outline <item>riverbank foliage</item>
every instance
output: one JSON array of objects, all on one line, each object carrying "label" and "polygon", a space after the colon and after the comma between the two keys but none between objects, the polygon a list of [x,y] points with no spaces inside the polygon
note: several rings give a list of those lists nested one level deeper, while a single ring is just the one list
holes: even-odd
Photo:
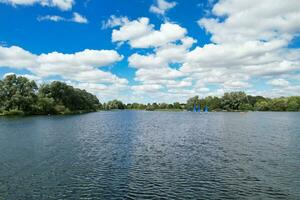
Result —
[{"label": "riverbank foliage", "polygon": [[176,111],[185,110],[192,111],[194,108],[194,106],[198,108],[199,104],[202,109],[207,105],[210,111],[300,111],[300,96],[296,96],[275,98],[268,98],[261,96],[254,96],[248,95],[244,92],[230,92],[225,94],[221,97],[209,96],[201,99],[198,95],[188,99],[186,103],[181,103],[177,102],[169,104],[165,103],[153,103],[143,104],[135,103],[125,104],[120,101],[116,100],[110,101],[104,104],[102,108],[105,110],[120,109],[145,110],[151,111],[158,110],[163,110]]},{"label": "riverbank foliage", "polygon": [[186,107],[187,110],[192,110],[194,105],[201,105],[201,107],[208,106],[210,110],[215,111],[300,111],[300,96],[283,97],[275,98],[268,98],[261,96],[254,96],[248,95],[244,92],[230,92],[225,94],[221,97],[213,97],[209,96],[201,99],[197,96],[191,98],[187,100]]},{"label": "riverbank foliage", "polygon": [[22,76],[9,75],[0,81],[0,115],[28,115],[67,114],[88,112],[100,110],[130,109],[135,110],[146,110],[150,111],[159,110],[165,110],[176,111],[187,110],[192,111],[195,106],[203,108],[207,105],[210,111],[300,111],[300,96],[296,96],[275,98],[268,98],[261,96],[254,96],[248,95],[244,92],[232,92],[226,93],[221,97],[210,96],[203,98],[196,96],[188,99],[186,103],[181,103],[177,102],[169,104],[165,103],[152,103],[144,104],[136,103],[124,104],[122,101],[114,100],[101,104],[96,96],[89,93],[87,91],[75,88],[62,82],[57,81],[47,84],[43,84],[38,87],[36,83]]},{"label": "riverbank foliage", "polygon": [[31,81],[24,77],[13,75],[8,75],[2,80],[0,80],[0,113],[3,115],[32,115],[37,114],[41,115],[50,114],[68,114],[95,111],[99,108],[99,101],[97,97],[83,90],[78,89],[61,82],[55,81],[49,84],[42,84],[39,88],[34,81]]}]

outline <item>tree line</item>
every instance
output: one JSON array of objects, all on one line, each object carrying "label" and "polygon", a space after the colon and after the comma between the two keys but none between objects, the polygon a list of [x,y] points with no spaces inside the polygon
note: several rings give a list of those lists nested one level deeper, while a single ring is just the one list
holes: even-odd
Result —
[{"label": "tree line", "polygon": [[237,92],[231,92],[225,93],[222,97],[210,96],[200,99],[198,95],[188,99],[186,103],[181,103],[177,102],[169,104],[165,103],[153,103],[143,104],[135,103],[125,104],[120,101],[116,100],[110,101],[102,105],[102,109],[106,110],[117,109],[126,109],[147,110],[151,111],[158,110],[185,110],[192,111],[196,105],[196,107],[200,106],[202,109],[207,105],[210,111],[300,111],[300,96],[283,97],[275,98],[268,98],[261,96],[254,96],[248,95],[244,92],[239,91]]},{"label": "tree line", "polygon": [[210,111],[300,111],[300,96],[296,96],[275,98],[268,98],[261,96],[254,96],[248,95],[244,92],[231,92],[225,93],[222,97],[210,96],[204,98],[200,98],[197,96],[190,98],[184,103],[175,102],[170,104],[164,103],[151,103],[146,104],[134,103],[124,104],[122,101],[114,100],[101,104],[96,96],[84,90],[78,89],[59,81],[54,81],[51,83],[43,84],[38,87],[34,80],[33,81],[21,76],[9,75],[2,80],[0,80],[0,115],[18,115],[23,114],[32,115],[36,114],[40,115],[51,114],[67,114],[89,112],[100,110],[128,109],[139,110],[146,110],[150,111],[159,110],[187,110],[192,111],[195,105],[203,108],[207,105]]},{"label": "tree line", "polygon": [[66,114],[96,111],[99,107],[99,101],[97,97],[84,90],[78,89],[64,83],[58,81],[54,81],[49,84],[43,84],[38,87],[35,81],[31,81],[24,77],[13,75],[8,75],[2,80],[0,80],[0,113],[3,115],[20,115],[25,114],[30,115],[39,114],[37,115],[54,114]]}]

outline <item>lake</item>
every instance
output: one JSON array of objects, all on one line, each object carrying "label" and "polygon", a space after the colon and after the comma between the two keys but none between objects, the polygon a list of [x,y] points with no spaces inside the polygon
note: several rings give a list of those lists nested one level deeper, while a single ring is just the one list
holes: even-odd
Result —
[{"label": "lake", "polygon": [[300,199],[300,113],[278,112],[218,113],[166,112],[127,111],[116,111],[67,116],[43,116],[19,118],[0,118],[0,199],[23,199],[165,199]]}]

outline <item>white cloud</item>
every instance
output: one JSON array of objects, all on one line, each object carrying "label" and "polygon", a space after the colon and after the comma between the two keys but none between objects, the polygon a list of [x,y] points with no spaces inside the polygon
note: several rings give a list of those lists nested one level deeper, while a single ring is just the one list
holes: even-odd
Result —
[{"label": "white cloud", "polygon": [[283,39],[291,39],[293,35],[299,33],[300,29],[300,12],[299,14],[300,1],[296,0],[283,1],[279,0],[266,0],[262,1],[258,0],[249,1],[231,0],[225,0],[217,2],[213,8],[213,14],[219,17],[225,17],[225,21],[218,18],[203,18],[198,21],[199,24],[212,34],[212,41],[218,43],[223,43],[242,42],[254,40],[259,40],[270,41],[278,38]]},{"label": "white cloud", "polygon": [[150,10],[150,12],[161,15],[165,15],[166,12],[171,9],[175,7],[178,4],[175,2],[169,2],[165,0],[156,0],[156,4],[155,5],[151,5]]},{"label": "white cloud", "polygon": [[131,90],[132,89],[136,92],[157,92],[161,90],[162,88],[162,86],[157,84],[147,84],[145,85],[137,85],[131,86]]},{"label": "white cloud", "polygon": [[52,21],[57,22],[61,21],[65,21],[67,20],[63,17],[55,15],[47,15],[45,16],[38,16],[37,19],[39,21]]},{"label": "white cloud", "polygon": [[130,41],[131,46],[137,48],[138,48],[159,47],[168,43],[182,39],[186,34],[187,33],[186,29],[183,28],[176,24],[168,23],[164,23],[166,24],[162,24],[159,31],[153,31],[150,33],[141,37],[136,38]]},{"label": "white cloud", "polygon": [[72,54],[66,54],[55,52],[50,53],[46,54],[42,54],[38,56],[37,61],[39,63],[39,67],[34,71],[42,76],[56,75],[60,75],[68,79],[83,81],[102,82],[115,82],[116,77],[109,73],[98,70],[97,67],[107,66],[119,61],[123,59],[123,56],[119,55],[116,51],[112,50],[92,50],[86,49],[86,50]]},{"label": "white cloud", "polygon": [[150,24],[148,18],[143,17],[137,20],[131,21],[125,23],[118,29],[114,29],[112,33],[112,42],[126,42],[128,41],[132,48],[143,48],[158,47],[181,39],[185,37],[187,30],[176,24],[171,23],[167,22],[161,25],[160,30],[154,30],[154,25]]},{"label": "white cloud", "polygon": [[274,79],[267,82],[269,84],[276,87],[286,87],[290,85],[290,82],[284,79],[280,78],[278,79]]},{"label": "white cloud", "polygon": [[73,13],[73,18],[70,20],[77,23],[80,23],[87,24],[88,22],[87,18],[83,16],[76,12]]},{"label": "white cloud", "polygon": [[36,63],[37,56],[19,47],[15,46],[8,47],[4,47],[0,46],[0,66],[6,67],[21,68],[35,68],[33,67],[37,66],[37,61]]},{"label": "white cloud", "polygon": [[0,0],[0,3],[11,4],[9,5],[18,6],[30,6],[36,4],[38,4],[42,6],[52,7],[56,7],[60,9],[61,10],[65,11],[67,10],[71,10],[76,1],[72,0]]},{"label": "white cloud", "polygon": [[88,23],[88,19],[85,17],[76,12],[74,12],[72,18],[67,18],[60,16],[54,15],[38,16],[37,19],[39,21],[51,21],[58,22],[62,21],[69,22],[73,22],[77,23],[86,24]]},{"label": "white cloud", "polygon": [[153,27],[154,26],[149,24],[149,19],[144,17],[142,18],[137,19],[139,20],[130,21],[123,24],[119,29],[120,30],[113,30],[112,35],[112,40],[113,42],[128,41],[141,37],[148,34],[152,31]]},{"label": "white cloud", "polygon": [[129,23],[129,19],[126,17],[116,17],[115,15],[111,15],[109,19],[106,21],[102,21],[102,29],[112,28],[124,25],[124,24]]}]

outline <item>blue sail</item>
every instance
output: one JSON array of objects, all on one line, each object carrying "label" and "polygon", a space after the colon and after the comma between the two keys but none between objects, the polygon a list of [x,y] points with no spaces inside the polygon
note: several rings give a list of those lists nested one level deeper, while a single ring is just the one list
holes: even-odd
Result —
[{"label": "blue sail", "polygon": [[205,106],[205,108],[204,112],[208,112],[208,106]]},{"label": "blue sail", "polygon": [[193,110],[195,112],[197,112],[195,104]]}]

